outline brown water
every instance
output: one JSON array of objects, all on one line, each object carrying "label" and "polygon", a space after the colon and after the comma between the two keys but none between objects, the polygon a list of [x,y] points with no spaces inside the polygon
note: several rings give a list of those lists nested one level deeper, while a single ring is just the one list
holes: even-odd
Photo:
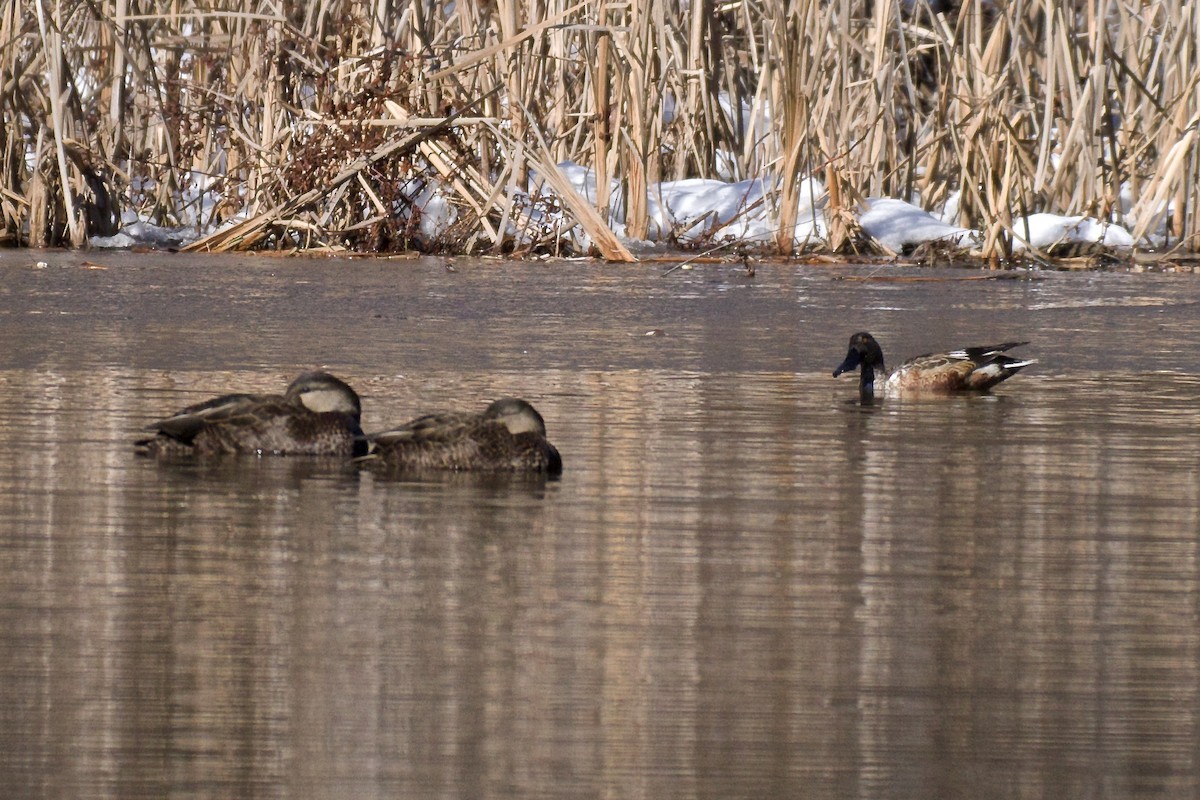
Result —
[{"label": "brown water", "polygon": [[[98,254],[69,254],[0,253],[0,795],[15,798],[313,797],[360,798],[1179,798],[1200,796],[1200,315],[1200,279],[1188,276],[1049,273],[1035,280],[959,281],[971,272],[919,272],[946,281],[910,283],[835,280],[872,270],[761,265],[753,279],[732,265],[661,274],[664,268],[464,262],[364,262]],[[477,408],[503,393],[523,395],[541,409],[566,465],[561,481],[468,477],[398,482],[321,459],[257,459],[161,466],[130,453],[140,427],[165,412],[219,391],[272,391],[312,365],[325,365],[360,389],[370,430],[437,408]],[[830,378],[853,330],[874,331],[893,362],[930,349],[1024,337],[1040,363],[987,397],[860,407],[851,380]]]}]

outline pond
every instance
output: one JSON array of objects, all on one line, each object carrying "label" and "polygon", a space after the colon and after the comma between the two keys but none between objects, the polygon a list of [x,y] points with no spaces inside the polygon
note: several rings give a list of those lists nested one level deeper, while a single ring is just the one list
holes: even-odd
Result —
[{"label": "pond", "polygon": [[[1200,794],[1200,280],[1194,276],[1043,272],[992,278],[976,271],[777,264],[708,264],[664,274],[665,266],[418,259],[392,261],[10,251],[0,255],[0,774],[10,797],[882,798],[1183,797]],[[477,410],[500,395],[524,396],[540,410],[566,465],[560,480],[449,475],[400,478],[325,459],[253,457],[165,465],[133,455],[132,444],[148,423],[182,406],[225,391],[280,391],[298,372],[324,365],[362,394],[366,430],[378,430],[435,409]],[[986,396],[860,405],[852,377],[831,378],[854,330],[872,330],[893,365],[920,352],[1019,339],[1037,363]]]}]

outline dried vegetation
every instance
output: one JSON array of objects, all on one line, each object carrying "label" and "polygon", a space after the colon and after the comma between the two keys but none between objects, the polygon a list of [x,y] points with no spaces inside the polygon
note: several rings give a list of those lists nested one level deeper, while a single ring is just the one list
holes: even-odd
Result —
[{"label": "dried vegetation", "polygon": [[[8,0],[0,13],[0,241],[35,245],[84,245],[89,235],[113,233],[123,211],[200,234],[237,219],[193,245],[205,249],[333,247],[364,251],[545,252],[572,246],[568,230],[583,230],[595,251],[611,259],[630,257],[607,226],[610,208],[621,208],[629,236],[642,238],[651,227],[647,198],[656,182],[689,177],[769,177],[777,250],[791,253],[800,177],[816,176],[827,184],[828,248],[866,247],[854,216],[864,196],[917,197],[929,209],[960,191],[957,223],[984,231],[983,256],[1004,256],[1023,234],[1012,218],[1038,210],[1124,222],[1138,236],[1165,229],[1168,245],[1199,250],[1200,19],[1195,2],[1002,0],[932,8],[923,0],[732,0],[484,2],[327,0],[279,4],[253,0],[134,2],[127,0]],[[596,197],[579,198],[555,165],[567,159],[591,167],[598,178]],[[450,206],[454,224],[430,226]]]}]

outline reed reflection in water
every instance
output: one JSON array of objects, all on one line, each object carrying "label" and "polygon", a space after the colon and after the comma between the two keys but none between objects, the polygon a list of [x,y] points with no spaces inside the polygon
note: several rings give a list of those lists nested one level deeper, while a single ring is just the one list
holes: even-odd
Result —
[{"label": "reed reflection in water", "polygon": [[[192,398],[158,372],[0,371],[0,519],[0,776],[12,797],[864,797],[1187,797],[1199,792],[1200,672],[1196,377],[1135,373],[1098,381],[1021,375],[996,396],[861,407],[851,386],[822,374],[550,371],[519,377],[520,391],[536,400],[567,467],[561,481],[452,476],[407,481],[320,459],[240,459],[211,464],[161,465],[130,455],[137,427]],[[411,384],[347,375],[382,422],[418,405]],[[518,376],[499,372],[425,376],[452,396],[472,398],[517,388]],[[196,374],[184,387],[245,385],[277,376]]]}]

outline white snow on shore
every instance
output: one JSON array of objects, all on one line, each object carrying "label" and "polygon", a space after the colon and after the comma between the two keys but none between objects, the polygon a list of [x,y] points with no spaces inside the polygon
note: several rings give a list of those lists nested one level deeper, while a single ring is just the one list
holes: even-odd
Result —
[{"label": "white snow on shore", "polygon": [[[729,182],[699,179],[664,182],[651,187],[647,199],[648,226],[646,242],[687,245],[741,242],[756,244],[777,240],[778,192],[763,178]],[[864,233],[895,254],[925,243],[942,242],[967,251],[983,242],[982,232],[953,225],[911,203],[892,198],[870,198],[856,215]],[[1117,224],[1086,217],[1037,213],[1014,221],[1014,250],[1031,246],[1040,250],[1069,243],[1101,245],[1119,251],[1135,246],[1129,230]],[[124,226],[116,236],[92,238],[92,247],[125,248],[136,246],[174,248],[197,238],[196,228],[161,228],[127,213]],[[798,249],[818,249],[827,236],[826,206],[828,198],[824,184],[811,177],[801,183],[794,242]],[[449,227],[456,217],[455,206],[442,193],[426,188],[422,198],[421,232],[432,238]],[[590,200],[596,199],[595,171],[570,162],[558,165],[577,193]],[[611,183],[609,221],[614,233],[628,241],[621,187],[615,180]],[[942,214],[953,217],[957,198],[952,198]],[[200,198],[199,207],[212,207],[217,198]],[[586,248],[588,239],[576,228],[577,243]],[[555,224],[555,220],[539,219],[535,222]],[[1154,240],[1142,244],[1154,247]]]}]

